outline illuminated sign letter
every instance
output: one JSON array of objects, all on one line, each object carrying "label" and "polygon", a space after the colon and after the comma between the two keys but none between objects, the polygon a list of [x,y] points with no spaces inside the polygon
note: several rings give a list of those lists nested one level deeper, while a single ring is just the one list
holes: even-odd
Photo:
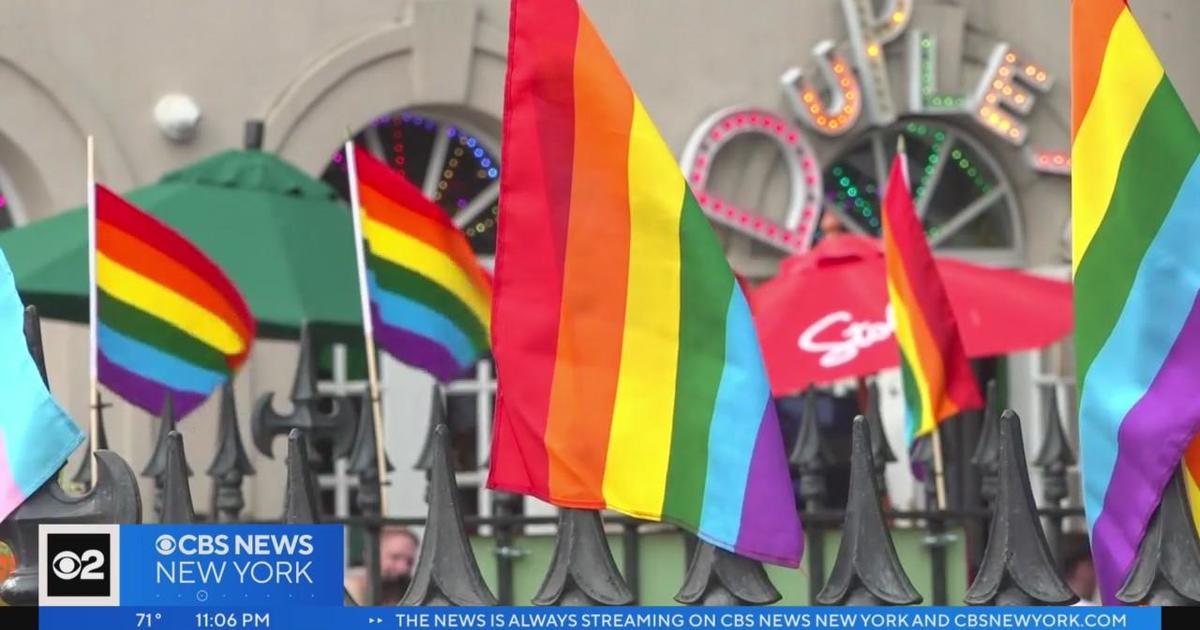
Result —
[{"label": "illuminated sign letter", "polygon": [[859,74],[859,80],[867,102],[866,106],[869,118],[875,124],[884,126],[896,120],[897,113],[889,82],[883,46],[900,35],[911,20],[911,0],[890,0],[881,15],[876,15],[871,0],[841,0],[846,19],[850,45]]},{"label": "illuminated sign letter", "polygon": [[822,79],[828,87],[830,95],[828,104],[824,103],[819,91],[803,74],[800,68],[791,68],[782,75],[781,81],[785,97],[792,108],[795,116],[808,127],[827,136],[839,136],[850,130],[858,121],[862,107],[862,91],[850,65],[844,57],[834,51],[835,43],[829,40],[823,40],[813,50]]},{"label": "illuminated sign letter", "polygon": [[1001,43],[995,47],[975,92],[969,104],[970,111],[976,120],[1014,145],[1019,146],[1025,142],[1028,130],[1016,117],[1029,114],[1034,103],[1034,96],[1024,85],[1045,93],[1052,86],[1052,79],[1045,69],[1023,59],[1006,44]]},{"label": "illuminated sign letter", "polygon": [[[803,251],[808,248],[814,235],[822,197],[821,170],[801,130],[776,114],[754,108],[732,107],[714,113],[696,129],[685,147],[681,160],[681,165],[702,209],[712,220],[787,252]],[[760,211],[743,209],[707,189],[710,169],[718,152],[733,139],[748,135],[754,135],[770,140],[778,147],[790,177],[791,193],[783,226],[764,217]]]},{"label": "illuminated sign letter", "polygon": [[937,64],[937,37],[918,29],[913,29],[908,36],[908,49],[909,107],[911,111],[932,114],[962,112],[965,99],[960,95],[938,93]]}]

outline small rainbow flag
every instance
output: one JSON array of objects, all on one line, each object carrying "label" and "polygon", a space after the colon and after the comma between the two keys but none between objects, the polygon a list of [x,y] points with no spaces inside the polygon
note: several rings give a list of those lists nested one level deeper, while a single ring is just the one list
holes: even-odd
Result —
[{"label": "small rainbow flag", "polygon": [[153,414],[160,413],[169,392],[177,418],[182,418],[200,405],[246,361],[257,327],[242,296],[215,263],[176,231],[99,184],[95,185],[96,200],[97,364],[99,381],[132,404]]},{"label": "small rainbow flag", "polygon": [[443,210],[427,198],[404,177],[356,146],[350,164],[351,186],[357,186],[357,198],[362,211],[362,230],[366,241],[367,281],[375,341],[396,359],[429,372],[441,381],[453,380],[478,361],[489,349],[490,306],[492,289],[490,277],[480,265],[465,235],[452,223]]},{"label": "small rainbow flag", "polygon": [[901,354],[900,366],[905,399],[907,432],[910,447],[918,439],[931,434],[941,422],[963,411],[982,408],[982,400],[962,343],[954,313],[914,207],[910,193],[906,158],[901,150],[892,161],[883,207],[883,236],[886,266],[886,285],[895,320],[895,335]]},{"label": "small rainbow flag", "polygon": [[781,434],[749,308],[717,241],[670,151],[593,26],[575,0],[513,0],[503,134],[504,155],[493,332],[499,387],[489,487],[532,495],[561,507],[616,510],[639,518],[672,522],[691,530],[715,546],[765,562],[796,567],[802,553],[802,534],[791,488]]},{"label": "small rainbow flag", "polygon": [[[1081,460],[1086,513],[1091,530],[1091,544],[1104,604],[1119,604],[1115,597],[1133,564],[1138,546],[1165,487],[1200,425],[1200,399],[1194,391],[1200,378],[1200,252],[1195,240],[1200,228],[1200,134],[1125,2],[1118,0],[1089,0],[1072,2],[1072,237]],[[1193,489],[1199,469],[1194,446],[1188,465]]]},{"label": "small rainbow flag", "polygon": [[[51,396],[30,353],[24,333],[24,308],[16,289],[12,272],[4,255],[0,252],[0,398],[3,402],[4,412],[0,414],[0,521],[4,520],[22,503],[58,471],[72,451],[82,443],[83,435],[76,425]],[[4,546],[0,545],[0,578],[5,570]]]}]

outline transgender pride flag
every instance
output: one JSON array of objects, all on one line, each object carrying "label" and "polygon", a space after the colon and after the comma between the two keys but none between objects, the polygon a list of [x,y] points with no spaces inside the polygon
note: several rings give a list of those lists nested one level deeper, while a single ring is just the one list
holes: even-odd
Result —
[{"label": "transgender pride flag", "polygon": [[29,352],[24,335],[22,303],[16,291],[12,272],[5,257],[0,252],[0,395],[4,408],[0,416],[0,521],[4,520],[28,497],[57,471],[83,439],[81,431],[50,395]]}]

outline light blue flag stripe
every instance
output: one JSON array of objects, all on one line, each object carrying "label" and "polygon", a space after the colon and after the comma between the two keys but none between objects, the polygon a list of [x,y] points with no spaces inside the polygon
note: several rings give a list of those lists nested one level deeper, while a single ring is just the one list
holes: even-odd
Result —
[{"label": "light blue flag stripe", "polygon": [[69,456],[83,441],[83,434],[73,421],[51,396],[29,352],[24,333],[24,307],[16,291],[13,275],[6,259],[0,251],[0,395],[4,408],[0,416],[0,520],[6,518],[26,498],[55,474]]}]

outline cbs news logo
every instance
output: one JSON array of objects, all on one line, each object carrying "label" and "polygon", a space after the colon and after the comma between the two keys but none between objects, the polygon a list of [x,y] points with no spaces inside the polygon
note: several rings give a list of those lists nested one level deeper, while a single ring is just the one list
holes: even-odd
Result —
[{"label": "cbs news logo", "polygon": [[119,604],[119,525],[39,525],[39,606],[115,606]]}]

